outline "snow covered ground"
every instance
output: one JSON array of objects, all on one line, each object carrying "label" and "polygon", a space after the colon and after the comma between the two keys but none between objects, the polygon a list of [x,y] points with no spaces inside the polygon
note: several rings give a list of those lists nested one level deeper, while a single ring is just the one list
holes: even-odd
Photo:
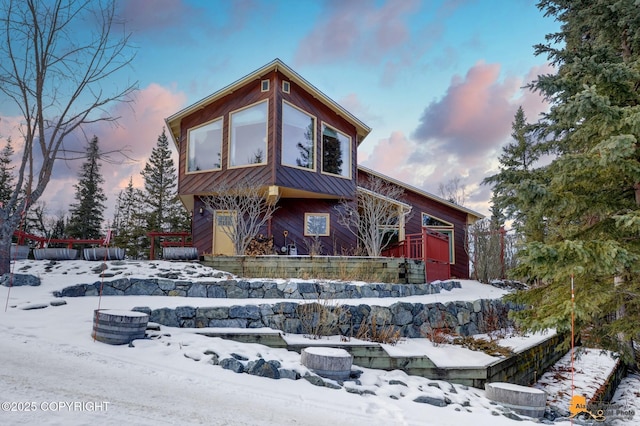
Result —
[{"label": "snow covered ground", "polygon": [[[502,415],[505,409],[490,402],[482,390],[408,375],[400,371],[390,372],[353,367],[363,371],[359,384],[348,382],[339,390],[315,386],[304,380],[270,379],[232,372],[210,362],[214,351],[221,359],[233,353],[252,359],[278,360],[283,367],[303,374],[308,371],[301,365],[299,353],[253,344],[245,344],[197,335],[194,330],[162,327],[157,339],[135,340],[133,347],[109,345],[94,341],[91,336],[93,313],[96,308],[129,310],[135,306],[159,307],[258,304],[266,300],[210,299],[146,296],[65,298],[66,305],[51,307],[52,292],[74,284],[99,281],[94,270],[100,262],[67,261],[51,266],[48,261],[18,261],[14,266],[14,273],[29,273],[40,277],[43,283],[37,287],[0,287],[0,397],[0,424],[19,425],[121,425],[125,424],[148,425],[170,424],[193,425],[426,425],[513,425],[514,421]],[[406,354],[425,353],[437,363],[449,365],[483,365],[496,359],[486,355],[449,345],[434,346],[424,338],[402,341],[388,350]],[[170,270],[193,281],[210,280],[215,271],[197,264],[155,262],[127,262],[117,267],[121,273],[133,277],[152,277]],[[505,291],[471,281],[462,281],[462,288],[434,295],[405,298],[409,301],[425,303],[500,297]],[[640,377],[634,375],[620,386],[616,401],[639,404]],[[413,401],[420,396],[447,397],[452,403],[443,408]],[[593,369],[588,357],[582,357],[585,363],[575,365],[585,378],[581,382],[588,383]],[[514,347],[531,344],[531,339],[514,338],[502,344]],[[372,300],[359,299],[359,303],[393,304],[397,299],[383,298]],[[570,381],[553,385],[562,392],[570,392]],[[636,405],[634,421],[619,424],[640,424],[640,406]],[[570,424],[566,420],[555,424]]]}]

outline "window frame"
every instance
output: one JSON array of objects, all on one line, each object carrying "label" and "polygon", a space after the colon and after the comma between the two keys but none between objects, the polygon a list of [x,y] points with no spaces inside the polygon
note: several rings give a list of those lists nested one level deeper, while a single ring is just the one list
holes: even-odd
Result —
[{"label": "window frame", "polygon": [[285,80],[283,80],[282,83],[282,92],[285,93],[289,94],[290,93],[290,89],[291,85],[289,81]]},{"label": "window frame", "polygon": [[[285,167],[289,167],[310,172],[317,172],[317,124],[318,122],[317,117],[290,102],[283,100],[282,105],[281,123],[280,152],[281,158],[280,164]],[[284,162],[284,152],[285,144],[284,140],[285,112],[285,106],[289,106],[313,119],[313,131],[312,152],[313,154],[312,167],[309,168],[287,163]]]},{"label": "window frame", "polygon": [[[322,174],[335,177],[351,180],[352,178],[352,160],[353,140],[351,136],[322,120],[320,131],[320,140],[321,146],[319,163],[320,161],[320,169]],[[347,138],[347,155],[348,159],[347,162],[347,175],[331,173],[324,170],[324,128],[326,127]]]},{"label": "window frame", "polygon": [[268,92],[270,89],[270,80],[268,79],[264,79],[266,80],[261,80],[261,92]]},{"label": "window frame", "polygon": [[[456,264],[455,259],[456,259],[455,242],[455,228],[453,224],[438,217],[431,214],[425,212],[421,212],[421,227],[428,229],[433,230],[440,233],[445,234],[449,237],[449,254],[450,258],[449,263],[452,265]],[[445,225],[425,225],[425,216],[437,220]]]},{"label": "window frame", "polygon": [[[306,237],[314,237],[316,236],[321,237],[326,236],[330,236],[330,213],[316,213],[306,212],[304,216],[304,230],[303,235]],[[308,217],[321,217],[325,219],[326,228],[324,233],[310,233],[308,227]]]},{"label": "window frame", "polygon": [[[224,116],[220,116],[201,124],[192,127],[187,130],[187,142],[185,164],[185,174],[194,174],[211,172],[220,171],[223,169],[222,165],[222,161],[224,144]],[[189,157],[191,150],[191,132],[195,130],[201,129],[214,123],[218,121],[222,122],[220,123],[220,160],[219,167],[215,168],[199,170],[189,170]]]},{"label": "window frame", "polygon": [[[269,120],[270,116],[269,111],[269,99],[263,99],[229,112],[228,127],[228,139],[227,148],[228,152],[227,159],[227,169],[235,169],[249,167],[263,166],[268,164],[269,156]],[[234,114],[250,109],[262,103],[266,103],[266,111],[265,118],[266,116],[264,139],[265,137],[264,154],[264,158],[262,162],[258,163],[252,163],[236,165],[232,165],[232,161],[234,156],[232,153],[232,148],[234,145],[233,118]]]}]

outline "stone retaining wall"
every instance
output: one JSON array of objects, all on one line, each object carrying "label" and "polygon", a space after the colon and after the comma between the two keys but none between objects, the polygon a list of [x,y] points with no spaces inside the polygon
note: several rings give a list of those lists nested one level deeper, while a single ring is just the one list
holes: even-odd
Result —
[{"label": "stone retaining wall", "polygon": [[[369,327],[375,323],[379,331],[390,326],[395,327],[403,337],[414,338],[425,337],[434,329],[444,329],[464,336],[487,332],[495,329],[496,316],[498,312],[505,313],[514,308],[498,300],[479,300],[472,302],[431,303],[427,304],[398,302],[390,306],[348,305],[334,305],[315,302],[300,304],[293,302],[280,302],[273,304],[245,305],[236,305],[228,307],[205,307],[183,306],[172,308],[151,309],[147,307],[137,307],[133,309],[150,315],[149,321],[172,327],[200,328],[209,327],[258,328],[266,327],[294,334],[312,334],[318,327],[318,317],[325,317],[326,334],[341,334],[347,336],[355,336],[362,325]],[[326,314],[319,313],[326,309]]]},{"label": "stone retaining wall", "polygon": [[[151,310],[147,307],[137,307],[139,311],[148,313],[151,321],[167,326],[193,328],[213,327],[258,328],[267,327],[295,334],[313,334],[318,327],[318,317],[325,316],[323,326],[328,334],[356,335],[361,325],[370,326],[375,323],[379,331],[388,326],[396,327],[403,337],[415,338],[424,337],[434,329],[443,329],[465,336],[495,330],[497,326],[506,327],[507,312],[515,307],[498,300],[480,300],[469,302],[432,303],[428,304],[397,302],[389,306],[371,306],[363,304],[338,305],[336,299],[348,299],[398,297],[439,293],[462,287],[458,281],[451,281],[426,284],[395,284],[373,283],[357,285],[351,283],[225,279],[211,282],[190,282],[159,278],[149,279],[120,278],[103,283],[102,295],[146,295],[241,299],[302,299],[310,302],[300,304],[294,301],[225,307],[211,307],[181,306],[174,309],[164,308]],[[99,294],[101,282],[90,284],[79,284],[53,293],[57,297],[95,296]]]},{"label": "stone retaining wall", "polygon": [[201,256],[202,264],[218,270],[227,271],[237,276],[245,277],[296,278],[306,279],[310,277],[325,279],[351,280],[376,282],[420,284],[425,282],[425,266],[423,261],[411,259],[383,257],[309,256]]},{"label": "stone retaining wall", "polygon": [[[439,293],[443,290],[450,290],[454,288],[461,288],[460,282],[454,281],[439,282],[427,284],[405,284],[371,283],[357,285],[350,283],[337,282],[253,280],[231,279],[206,282],[192,282],[158,278],[149,279],[120,278],[104,282],[102,295],[146,295],[221,298],[299,299],[313,300],[374,298],[383,297],[401,297]],[[78,284],[53,293],[55,297],[64,297],[95,296],[99,294],[101,281],[90,284]]]}]

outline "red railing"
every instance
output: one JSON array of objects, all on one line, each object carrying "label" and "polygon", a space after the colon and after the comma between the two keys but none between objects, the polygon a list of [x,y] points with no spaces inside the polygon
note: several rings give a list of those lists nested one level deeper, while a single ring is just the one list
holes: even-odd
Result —
[{"label": "red railing", "polygon": [[29,240],[33,241],[37,243],[37,248],[42,248],[46,245],[55,244],[66,244],[67,248],[72,249],[74,244],[92,244],[103,245],[105,240],[103,239],[76,239],[72,238],[58,239],[48,238],[42,237],[27,233],[23,231],[18,230],[13,233],[17,238],[18,245],[24,245],[25,240]]},{"label": "red railing", "polygon": [[[156,237],[161,237],[166,239],[160,243],[161,246],[166,247],[186,247],[192,245],[185,240],[192,235],[190,232],[164,232],[154,231],[146,234],[150,239],[150,247],[149,260],[155,260],[155,255]],[[179,241],[173,241],[165,240],[168,238],[177,238]]]},{"label": "red railing", "polygon": [[451,277],[450,270],[449,239],[447,235],[439,233],[436,231],[424,228],[420,234],[412,234],[406,235],[405,240],[382,251],[382,255],[388,257],[404,257],[410,259],[414,259],[423,260],[425,264],[426,281],[429,282],[439,280],[445,280]]}]

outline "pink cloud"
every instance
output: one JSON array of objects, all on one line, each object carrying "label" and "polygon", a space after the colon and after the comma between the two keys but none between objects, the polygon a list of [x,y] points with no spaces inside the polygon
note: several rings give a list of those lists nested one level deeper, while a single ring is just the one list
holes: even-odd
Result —
[{"label": "pink cloud", "polygon": [[419,141],[426,141],[433,138],[447,141],[450,149],[463,154],[476,153],[492,145],[509,131],[511,121],[517,107],[509,101],[519,89],[519,82],[513,78],[499,82],[500,68],[499,64],[485,64],[481,62],[470,69],[464,78],[457,76],[453,78],[450,86],[443,98],[429,105],[423,113],[420,124],[414,133],[414,137]]},{"label": "pink cloud", "polygon": [[438,195],[439,183],[445,184],[455,178],[461,178],[461,184],[466,185],[469,196],[469,206],[487,214],[490,188],[479,186],[504,144],[510,142],[511,125],[518,106],[522,105],[530,122],[537,121],[540,113],[549,108],[541,96],[521,87],[538,75],[553,71],[547,66],[534,67],[522,78],[512,76],[501,79],[499,65],[479,62],[463,76],[454,77],[444,96],[426,107],[410,140],[401,132],[393,132],[390,138],[379,140],[367,155],[362,156],[361,164]]},{"label": "pink cloud", "polygon": [[[102,171],[105,178],[105,191],[107,187],[112,193],[107,196],[114,201],[119,191],[128,185],[129,178],[133,177],[134,186],[141,186],[142,182],[140,172],[149,158],[151,151],[157,144],[157,140],[165,126],[164,119],[179,110],[186,102],[185,94],[172,92],[171,90],[156,84],[151,84],[138,92],[133,104],[119,104],[112,113],[121,117],[116,128],[103,122],[99,128],[93,129],[98,136],[100,141],[101,150],[106,151],[110,149],[126,149],[126,154],[132,161],[128,160],[122,156],[114,155],[114,160],[121,160],[112,164],[107,163],[103,165]],[[168,132],[167,133],[173,153],[174,162],[177,167],[177,153]]]},{"label": "pink cloud", "polygon": [[366,167],[386,175],[408,182],[413,181],[413,175],[408,164],[408,160],[415,148],[414,144],[400,131],[393,131],[388,138],[379,139],[370,154],[359,159],[359,163]]},{"label": "pink cloud", "polygon": [[385,54],[398,48],[409,40],[409,29],[406,21],[419,6],[419,2],[415,0],[389,0],[380,7],[367,0],[330,2],[327,12],[323,17],[301,42],[295,55],[295,63],[299,65],[304,64],[313,64],[329,62],[346,58],[352,58],[370,63],[380,62]]},{"label": "pink cloud", "polygon": [[[101,172],[105,181],[103,188],[107,197],[108,212],[103,217],[110,220],[113,215],[113,209],[118,193],[127,186],[131,176],[135,186],[141,187],[142,183],[140,173],[155,146],[165,124],[164,119],[179,110],[186,102],[185,95],[155,84],[151,84],[137,92],[133,103],[122,103],[115,106],[109,113],[114,116],[120,116],[117,124],[102,122],[84,128],[84,134],[76,133],[65,140],[65,148],[83,153],[88,142],[95,134],[99,139],[99,147],[102,152],[111,152],[101,163]],[[71,161],[57,161],[50,181],[41,200],[45,202],[50,215],[61,210],[66,212],[74,199],[75,190],[72,185],[77,181],[78,171],[83,159]],[[18,118],[3,117],[0,121],[0,137],[13,136],[14,142],[21,140],[17,128]],[[17,161],[21,144],[14,143]],[[171,141],[170,146],[174,151],[174,161],[177,167],[177,153]]]},{"label": "pink cloud", "polygon": [[[539,93],[535,93],[527,89],[524,93],[520,102],[527,118],[529,122],[535,122],[540,118],[540,114],[548,110],[549,109],[549,105]],[[529,84],[538,78],[538,76],[548,74],[554,74],[558,71],[548,63],[531,68],[524,79],[524,85]]]}]

